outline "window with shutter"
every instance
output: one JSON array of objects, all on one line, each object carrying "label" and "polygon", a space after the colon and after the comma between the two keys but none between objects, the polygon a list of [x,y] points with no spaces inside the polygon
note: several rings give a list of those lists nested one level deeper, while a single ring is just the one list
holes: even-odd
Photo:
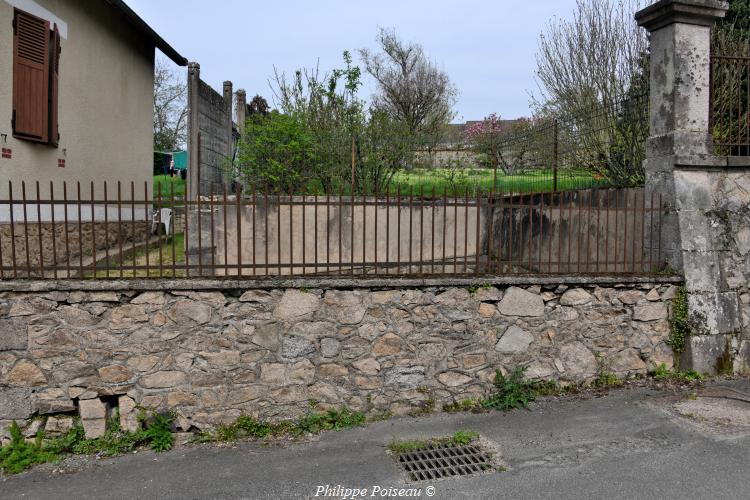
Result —
[{"label": "window with shutter", "polygon": [[13,75],[13,132],[16,137],[48,143],[49,137],[49,87],[50,79],[49,22],[24,12],[16,10],[14,20]]},{"label": "window with shutter", "polygon": [[58,117],[58,88],[60,51],[60,35],[56,25],[50,33],[49,54],[50,65],[49,76],[49,143],[54,146],[58,146],[59,140]]}]

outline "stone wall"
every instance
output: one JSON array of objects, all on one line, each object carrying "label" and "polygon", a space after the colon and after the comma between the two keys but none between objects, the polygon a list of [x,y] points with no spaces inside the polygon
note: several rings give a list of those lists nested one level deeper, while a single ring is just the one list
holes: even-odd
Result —
[{"label": "stone wall", "polygon": [[182,290],[177,287],[153,290],[3,292],[0,300],[0,422],[37,415],[79,411],[90,436],[102,432],[107,408],[118,404],[123,418],[132,421],[134,405],[178,411],[181,429],[208,428],[244,413],[271,419],[291,418],[308,411],[312,400],[321,407],[346,405],[367,411],[410,412],[431,398],[439,404],[484,393],[489,389],[496,369],[507,371],[516,366],[528,366],[527,377],[579,381],[596,377],[600,364],[619,375],[642,374],[661,363],[672,366],[672,353],[667,344],[669,302],[675,291],[674,284],[607,284],[496,286],[434,286],[385,289],[351,288]]},{"label": "stone wall", "polygon": [[[681,208],[680,217],[686,285],[689,292],[690,318],[695,334],[689,341],[684,362],[690,362],[695,369],[703,371],[718,370],[747,371],[750,366],[750,171],[744,167],[711,172],[681,171],[676,173],[683,187],[678,190],[678,203]],[[731,359],[733,366],[728,365],[726,359]]]}]

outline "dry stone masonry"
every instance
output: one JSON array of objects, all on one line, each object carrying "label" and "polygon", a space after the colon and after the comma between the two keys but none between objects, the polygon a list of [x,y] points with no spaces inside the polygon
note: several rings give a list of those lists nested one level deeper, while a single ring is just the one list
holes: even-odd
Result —
[{"label": "dry stone masonry", "polygon": [[527,366],[527,377],[540,379],[591,380],[603,366],[621,376],[642,374],[662,363],[672,366],[672,352],[666,342],[669,332],[668,316],[674,284],[626,284],[570,287],[556,284],[544,286],[484,286],[475,290],[457,286],[390,289],[293,289],[201,291],[74,291],[6,292],[0,296],[0,429],[12,421],[47,415],[47,428],[61,433],[70,426],[70,415],[79,415],[88,436],[100,436],[113,409],[118,406],[123,428],[135,428],[137,407],[176,410],[181,430],[210,428],[244,414],[271,419],[293,418],[309,410],[311,400],[321,407],[346,405],[359,410],[407,413],[433,398],[438,404],[486,393],[497,369],[506,372],[516,366]]}]

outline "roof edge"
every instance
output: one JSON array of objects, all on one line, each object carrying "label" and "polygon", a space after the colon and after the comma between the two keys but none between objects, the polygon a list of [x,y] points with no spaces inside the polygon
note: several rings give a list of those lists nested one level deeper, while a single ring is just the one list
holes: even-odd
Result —
[{"label": "roof edge", "polygon": [[156,32],[122,0],[105,0],[105,2],[120,12],[133,27],[145,33],[157,48],[179,66],[187,66],[188,60],[180,54]]}]

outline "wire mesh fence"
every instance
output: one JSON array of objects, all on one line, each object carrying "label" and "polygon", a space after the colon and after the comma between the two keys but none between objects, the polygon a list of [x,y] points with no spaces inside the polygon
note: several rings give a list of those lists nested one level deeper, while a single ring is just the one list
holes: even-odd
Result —
[{"label": "wire mesh fence", "polygon": [[312,196],[250,192],[230,195],[227,189],[191,200],[156,187],[151,194],[148,185],[83,186],[10,184],[0,204],[0,279],[125,278],[323,276],[494,276],[512,274],[652,274],[662,271],[661,241],[662,195],[640,189],[592,189],[553,193],[518,194],[492,190],[454,196],[397,191],[365,196],[348,196],[340,192]]},{"label": "wire mesh fence", "polygon": [[499,139],[498,152],[500,166],[505,173],[522,174],[533,172],[548,172],[552,179],[552,191],[561,189],[561,179],[580,177],[587,179],[589,185],[577,187],[629,187],[643,185],[645,178],[642,164],[645,157],[645,142],[649,132],[648,93],[635,93],[622,99],[584,99],[582,104],[571,104],[545,118],[536,119],[514,128]]}]

